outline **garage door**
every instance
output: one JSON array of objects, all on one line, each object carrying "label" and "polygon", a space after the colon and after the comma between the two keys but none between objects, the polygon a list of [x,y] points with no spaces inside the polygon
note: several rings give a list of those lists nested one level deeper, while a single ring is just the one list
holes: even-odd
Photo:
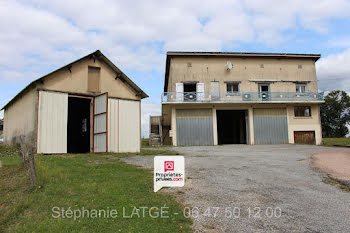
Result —
[{"label": "garage door", "polygon": [[285,108],[277,108],[275,109],[254,109],[254,124],[255,144],[279,144],[288,143],[288,130],[286,110]]},{"label": "garage door", "polygon": [[315,144],[315,132],[313,131],[294,131],[294,140],[296,144]]},{"label": "garage door", "polygon": [[182,146],[208,145],[213,145],[213,128],[212,109],[180,110],[178,109],[176,112],[176,127],[177,145]]}]

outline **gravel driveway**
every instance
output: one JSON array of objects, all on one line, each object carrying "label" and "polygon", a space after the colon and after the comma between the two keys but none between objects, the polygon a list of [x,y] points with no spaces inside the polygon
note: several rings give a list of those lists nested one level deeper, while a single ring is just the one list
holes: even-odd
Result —
[{"label": "gravel driveway", "polygon": [[[309,156],[314,152],[335,149],[316,146],[298,145],[225,145],[227,146],[203,147],[177,147],[173,149],[185,155],[187,181],[184,188],[173,188],[179,199],[183,200],[184,204],[193,208],[194,231],[199,232],[350,232],[350,193],[341,190],[335,186],[323,183],[322,180],[325,175],[309,167]],[[153,167],[153,156],[136,156],[123,159],[127,162],[145,167]],[[196,216],[197,208],[199,209],[199,216]],[[217,209],[213,207],[219,207],[218,211],[214,214]]]}]

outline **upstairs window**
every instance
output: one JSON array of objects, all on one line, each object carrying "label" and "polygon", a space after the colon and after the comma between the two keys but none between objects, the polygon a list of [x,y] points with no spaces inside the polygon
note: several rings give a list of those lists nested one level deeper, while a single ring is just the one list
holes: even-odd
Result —
[{"label": "upstairs window", "polygon": [[296,84],[296,93],[305,93],[306,91],[306,84]]},{"label": "upstairs window", "polygon": [[309,106],[295,106],[294,109],[295,117],[311,117],[311,107]]},{"label": "upstairs window", "polygon": [[239,91],[239,83],[226,83],[227,90],[226,90],[228,94],[233,93],[238,93]]},{"label": "upstairs window", "polygon": [[93,67],[89,66],[88,69],[88,91],[93,92],[100,92],[100,68],[98,67]]}]

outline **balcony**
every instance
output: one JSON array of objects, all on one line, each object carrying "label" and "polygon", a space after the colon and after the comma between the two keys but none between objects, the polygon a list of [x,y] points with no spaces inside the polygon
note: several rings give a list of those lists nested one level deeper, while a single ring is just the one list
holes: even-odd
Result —
[{"label": "balcony", "polygon": [[302,103],[313,102],[322,103],[324,99],[323,93],[311,92],[302,93],[290,92],[229,92],[220,93],[206,92],[166,92],[162,94],[162,103],[289,103]]}]

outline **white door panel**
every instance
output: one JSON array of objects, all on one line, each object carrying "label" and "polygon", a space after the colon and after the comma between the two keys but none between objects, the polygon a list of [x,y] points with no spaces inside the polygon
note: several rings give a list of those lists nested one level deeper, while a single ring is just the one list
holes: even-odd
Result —
[{"label": "white door panel", "polygon": [[67,153],[67,133],[68,111],[68,94],[54,92],[40,91],[39,94],[38,121],[38,131],[37,152],[40,153],[50,154],[59,153]]},{"label": "white door panel", "polygon": [[118,104],[119,106],[119,100],[117,99],[109,99],[108,102],[108,151],[118,153],[119,151],[119,109]]},{"label": "white door panel", "polygon": [[219,82],[217,81],[212,81],[211,84],[210,91],[211,99],[214,100],[218,100],[220,95],[219,86]]},{"label": "white door panel", "polygon": [[183,97],[184,87],[183,83],[176,83],[176,100],[177,102],[181,102],[183,101]]},{"label": "white door panel", "polygon": [[94,136],[94,144],[93,149],[94,147],[94,152],[107,152],[108,150],[108,143],[107,137],[108,127],[107,123],[108,117],[107,113],[108,109],[107,110],[108,100],[108,93],[104,93],[104,94],[94,97]]},{"label": "white door panel", "polygon": [[196,84],[197,100],[202,101],[200,100],[204,100],[204,83],[198,83]]}]

